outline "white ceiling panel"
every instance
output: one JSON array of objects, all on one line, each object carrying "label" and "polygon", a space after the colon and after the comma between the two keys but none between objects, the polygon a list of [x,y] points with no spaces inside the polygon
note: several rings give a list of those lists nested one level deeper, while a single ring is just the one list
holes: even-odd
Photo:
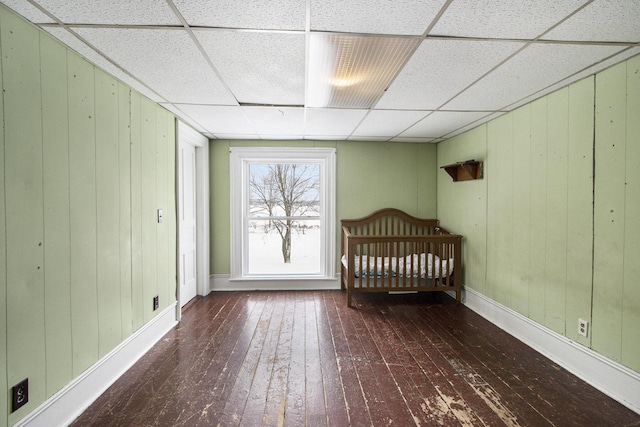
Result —
[{"label": "white ceiling panel", "polygon": [[368,110],[346,109],[317,109],[307,109],[305,125],[305,135],[310,135],[314,137],[321,136],[351,135],[356,127],[362,120],[365,116]]},{"label": "white ceiling panel", "polygon": [[215,63],[218,71],[240,103],[291,105],[303,105],[305,92],[305,34],[222,31],[195,31],[196,36],[206,53]]},{"label": "white ceiling panel", "polygon": [[27,1],[25,0],[2,0],[2,3],[28,20],[35,23],[54,23],[54,20]]},{"label": "white ceiling panel", "polygon": [[68,31],[61,27],[45,27],[44,29],[60,41],[94,64],[130,86],[151,100],[157,102],[162,102],[166,100],[140,82],[126,73]]},{"label": "white ceiling panel", "polygon": [[514,104],[507,106],[507,110],[511,110],[530,102],[554,91],[562,88],[572,83],[592,75],[602,70],[627,59],[640,53],[640,47],[628,49],[582,71],[556,83],[542,90],[522,99]]},{"label": "white ceiling panel", "polygon": [[429,136],[436,137],[440,137],[452,131],[460,128],[487,116],[490,113],[484,112],[460,112],[438,111],[431,114],[409,129],[398,136],[401,137],[411,137],[415,138]]},{"label": "white ceiling panel", "polygon": [[423,40],[421,45],[375,107],[381,109],[437,109],[484,74],[496,66],[519,49],[523,47],[525,43],[506,42],[474,41],[431,39]]},{"label": "white ceiling panel", "polygon": [[444,3],[444,0],[431,1],[417,0],[352,0],[348,1],[338,0],[311,0],[311,29],[322,31],[335,31],[351,33],[360,33],[410,35],[422,35],[436,16]]},{"label": "white ceiling panel", "polygon": [[255,134],[255,130],[248,121],[240,108],[227,106],[210,106],[181,104],[176,106],[212,134],[229,134],[244,135],[248,137]]},{"label": "white ceiling panel", "polygon": [[257,134],[262,137],[269,136],[279,139],[288,134],[294,137],[301,138],[304,133],[304,108],[260,107],[241,107],[247,118],[254,128]]},{"label": "white ceiling panel", "polygon": [[531,45],[457,97],[445,105],[446,110],[499,110],[574,74],[586,67],[621,50],[620,46],[591,45],[580,45],[544,44],[540,43]]},{"label": "white ceiling panel", "polygon": [[63,22],[69,24],[103,24],[126,25],[181,25],[180,21],[170,8],[166,1],[150,0],[93,0],[89,1],[77,0],[36,0],[40,5]]},{"label": "white ceiling panel", "polygon": [[525,1],[501,0],[454,0],[435,26],[430,32],[430,35],[440,35],[470,37],[531,39],[538,36],[583,5],[588,0],[547,0]]},{"label": "white ceiling panel", "polygon": [[254,1],[222,0],[209,1],[205,0],[174,0],[174,3],[189,25],[231,28],[265,29],[284,30],[304,30],[306,19],[306,0],[274,0],[258,2]]},{"label": "white ceiling panel", "polygon": [[617,41],[640,42],[640,0],[596,0],[574,15],[560,25],[543,36],[544,39],[551,40],[598,41]]},{"label": "white ceiling panel", "polygon": [[75,30],[84,38],[137,78],[146,82],[149,86],[172,103],[193,103],[227,105],[235,105],[235,99],[203,59],[202,55],[187,33],[182,30],[167,30],[95,28],[76,28]]},{"label": "white ceiling panel", "polygon": [[387,110],[372,110],[362,122],[353,134],[355,136],[380,136],[393,137],[399,134],[419,121],[426,116],[429,112],[423,111],[409,111]]},{"label": "white ceiling panel", "polygon": [[[484,123],[486,123],[507,113],[504,112],[496,112],[469,123],[469,124],[451,132],[444,135],[444,137],[440,140],[445,140],[454,136],[462,133],[472,129],[479,126]],[[439,140],[436,142],[440,142]]]}]

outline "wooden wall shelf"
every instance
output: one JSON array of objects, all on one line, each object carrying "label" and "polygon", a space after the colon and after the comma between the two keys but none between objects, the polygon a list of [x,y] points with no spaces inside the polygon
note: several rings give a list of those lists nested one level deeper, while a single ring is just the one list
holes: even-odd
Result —
[{"label": "wooden wall shelf", "polygon": [[453,181],[464,181],[469,180],[482,179],[482,162],[473,160],[469,160],[452,164],[441,167],[452,177]]}]

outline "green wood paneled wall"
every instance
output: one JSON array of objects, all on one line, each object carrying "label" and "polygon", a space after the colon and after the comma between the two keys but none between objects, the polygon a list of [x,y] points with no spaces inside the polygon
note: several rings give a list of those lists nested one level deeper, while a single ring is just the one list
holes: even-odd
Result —
[{"label": "green wood paneled wall", "polygon": [[[210,174],[211,258],[210,262],[212,274],[230,274],[229,248],[230,244],[229,220],[230,216],[229,148],[233,146],[259,146],[336,147],[336,185],[337,189],[336,212],[338,221],[343,218],[355,218],[367,215],[375,210],[386,207],[395,207],[417,216],[433,218],[436,214],[436,146],[432,144],[404,144],[380,142],[344,141],[262,141],[216,140],[211,143],[210,156]],[[337,253],[341,245],[337,240]],[[339,230],[335,230],[337,238]]]},{"label": "green wood paneled wall", "polygon": [[[0,35],[2,98],[0,103],[3,131],[0,135],[0,162],[3,166],[0,182],[0,290],[3,297],[0,306],[0,346],[1,386],[0,426],[12,425],[62,388],[112,350],[157,314],[152,305],[153,296],[159,295],[161,310],[176,302],[175,125],[175,118],[168,112],[81,58],[46,34],[0,6]],[[11,386],[28,376],[30,384],[30,402],[11,415],[8,394]],[[155,211],[163,208],[164,222],[157,224]]]},{"label": "green wood paneled wall", "polygon": [[[467,286],[555,331],[635,370],[640,372],[640,288],[640,268],[636,259],[640,249],[640,171],[636,164],[640,159],[640,120],[640,57],[636,57],[551,94],[438,145],[438,166],[473,158],[484,161],[484,180],[453,183],[444,171],[438,171],[438,214],[445,226],[464,235],[464,281]],[[590,321],[590,333],[588,339],[577,334],[578,318]]]},{"label": "green wood paneled wall", "polygon": [[[0,299],[3,301],[0,304],[0,390],[0,402],[9,402],[8,392],[7,363],[7,307],[6,303],[7,297],[7,267],[6,258],[7,254],[6,239],[6,230],[5,226],[6,222],[5,193],[5,174],[0,172]],[[6,426],[8,418],[8,404],[0,404],[0,426]],[[4,132],[0,132],[0,165],[4,166],[5,151]],[[3,70],[0,64],[0,93],[4,93],[4,83]],[[0,101],[0,117],[4,117],[4,103]],[[4,56],[2,44],[0,43],[0,62]],[[0,29],[0,42],[2,37],[1,28]]]},{"label": "green wood paneled wall", "polygon": [[[640,135],[640,56],[615,66],[596,76],[596,139],[595,162],[596,166],[594,236],[593,349],[640,371],[640,290],[640,269],[638,265],[640,226],[640,175],[639,171],[640,151],[638,147]],[[607,333],[595,333],[600,328]]]}]

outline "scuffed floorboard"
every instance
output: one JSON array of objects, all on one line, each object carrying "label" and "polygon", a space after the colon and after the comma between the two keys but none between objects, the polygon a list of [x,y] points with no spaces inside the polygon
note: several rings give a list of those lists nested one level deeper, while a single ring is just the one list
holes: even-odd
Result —
[{"label": "scuffed floorboard", "polygon": [[220,292],[195,300],[183,314],[182,321],[77,419],[73,426],[355,426],[586,426],[640,426],[640,416],[615,402],[464,307],[458,306],[447,295],[414,295],[355,294],[353,310],[346,307],[346,294],[340,291],[293,291],[289,292]]}]

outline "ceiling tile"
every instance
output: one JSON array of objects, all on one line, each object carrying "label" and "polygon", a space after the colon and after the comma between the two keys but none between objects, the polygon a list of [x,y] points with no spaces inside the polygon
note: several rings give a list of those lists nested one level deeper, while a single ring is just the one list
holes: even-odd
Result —
[{"label": "ceiling tile", "polygon": [[446,134],[446,136],[441,140],[445,140],[462,133],[477,127],[494,119],[506,114],[506,112],[495,112],[490,114],[475,121],[471,122],[467,125],[457,129],[451,132]]},{"label": "ceiling tile", "polygon": [[126,25],[181,25],[180,21],[165,1],[151,0],[93,0],[89,1],[71,0],[64,1],[56,0],[36,0],[41,6],[65,23],[72,24],[103,24]]},{"label": "ceiling tile", "polygon": [[549,44],[537,43],[529,46],[487,76],[445,105],[446,110],[499,110],[574,74],[580,71],[591,64],[614,54],[622,49],[621,46],[561,44]]},{"label": "ceiling tile", "polygon": [[305,131],[305,135],[314,136],[331,136],[344,135],[345,137],[351,135],[356,127],[365,116],[368,110],[344,109],[306,109]]},{"label": "ceiling tile", "polygon": [[352,0],[348,1],[338,0],[311,0],[311,29],[321,31],[332,31],[352,33],[360,33],[410,35],[422,35],[436,16],[445,1],[441,0],[434,1],[414,0]]},{"label": "ceiling tile", "polygon": [[431,114],[409,129],[398,136],[401,137],[440,137],[487,116],[490,113],[484,112],[462,112],[438,111]]},{"label": "ceiling tile", "polygon": [[258,135],[275,137],[279,138],[285,135],[290,135],[302,138],[304,131],[304,108],[272,107],[242,107],[242,110]]},{"label": "ceiling tile", "polygon": [[429,39],[423,41],[418,49],[375,107],[381,109],[437,109],[450,99],[516,51],[524,46],[524,43],[507,42],[473,41]]},{"label": "ceiling tile", "polygon": [[640,0],[620,0],[616,1],[604,0],[596,0],[542,37],[546,40],[600,41],[617,41],[640,42]]},{"label": "ceiling tile", "polygon": [[91,62],[95,65],[117,78],[153,101],[157,102],[161,102],[165,101],[162,97],[128,74],[123,71],[93,49],[79,39],[74,35],[62,27],[44,27],[44,29],[60,41]]},{"label": "ceiling tile", "polygon": [[248,121],[240,108],[227,106],[208,106],[198,105],[180,104],[175,106],[183,111],[203,128],[212,134],[234,134],[255,137],[255,130]]},{"label": "ceiling tile", "polygon": [[247,2],[235,0],[196,1],[190,0],[174,0],[174,3],[189,25],[196,26],[261,29],[298,30],[304,30],[306,19],[306,0],[271,0],[267,2]]},{"label": "ceiling tile", "polygon": [[196,36],[207,54],[214,62],[220,74],[236,98],[241,103],[292,105],[303,105],[305,90],[305,34],[223,31],[195,31]]},{"label": "ceiling tile", "polygon": [[572,83],[587,77],[638,54],[640,54],[640,47],[625,50],[616,55],[567,78],[551,85],[542,90],[532,94],[507,107],[509,111],[537,99],[556,90],[560,89]]},{"label": "ceiling tile", "polygon": [[426,116],[430,112],[422,111],[377,110],[372,110],[358,127],[353,134],[355,136],[374,136],[393,137],[399,134],[419,121]]},{"label": "ceiling tile", "polygon": [[11,9],[28,20],[35,23],[54,23],[55,21],[30,3],[25,0],[0,0],[0,3],[4,4]]},{"label": "ceiling tile", "polygon": [[225,105],[234,105],[236,101],[205,61],[203,56],[186,32],[182,30],[169,30],[94,28],[76,28],[75,31],[119,65],[144,82],[171,103],[195,103]]},{"label": "ceiling tile", "polygon": [[584,4],[588,0],[548,0],[526,1],[500,0],[454,0],[431,31],[429,35],[439,35],[468,37],[532,39],[539,35]]}]

